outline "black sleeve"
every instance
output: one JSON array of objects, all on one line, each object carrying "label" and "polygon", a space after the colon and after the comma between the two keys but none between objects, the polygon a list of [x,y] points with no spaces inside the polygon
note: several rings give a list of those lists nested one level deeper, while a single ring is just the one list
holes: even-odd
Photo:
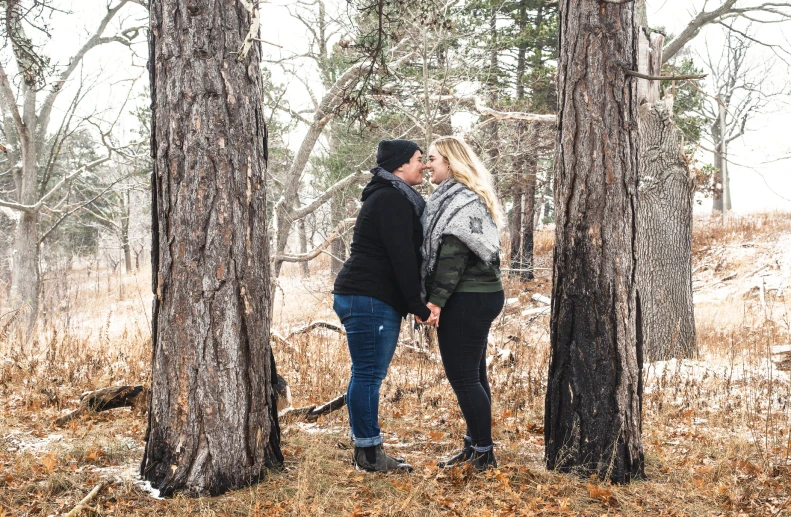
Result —
[{"label": "black sleeve", "polygon": [[407,303],[409,312],[418,316],[424,320],[428,319],[432,313],[421,300],[420,275],[417,258],[414,252],[413,237],[413,221],[412,206],[404,196],[396,191],[389,195],[380,196],[377,218],[377,229],[388,255],[401,291]]}]

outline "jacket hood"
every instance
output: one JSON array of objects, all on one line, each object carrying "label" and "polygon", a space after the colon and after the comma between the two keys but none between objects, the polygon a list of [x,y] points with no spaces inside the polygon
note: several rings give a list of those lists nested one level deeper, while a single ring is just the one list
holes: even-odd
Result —
[{"label": "jacket hood", "polygon": [[367,185],[363,188],[361,199],[363,202],[375,192],[380,189],[385,188],[394,188],[390,183],[390,182],[384,179],[377,176],[373,176]]}]

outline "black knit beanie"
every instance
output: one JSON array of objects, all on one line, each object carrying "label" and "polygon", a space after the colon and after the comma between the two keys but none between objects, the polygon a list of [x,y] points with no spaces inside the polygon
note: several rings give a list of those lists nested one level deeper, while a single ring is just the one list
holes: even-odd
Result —
[{"label": "black knit beanie", "polygon": [[416,151],[423,151],[414,141],[395,139],[397,140],[383,140],[379,143],[376,157],[377,165],[391,173],[403,165],[409,162]]}]

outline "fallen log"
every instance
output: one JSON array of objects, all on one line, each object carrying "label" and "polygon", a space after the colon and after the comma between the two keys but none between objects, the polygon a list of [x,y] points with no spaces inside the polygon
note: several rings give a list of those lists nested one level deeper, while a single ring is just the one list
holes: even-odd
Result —
[{"label": "fallen log", "polygon": [[775,364],[775,368],[782,371],[791,371],[791,345],[776,345],[771,347],[771,361]]},{"label": "fallen log", "polygon": [[532,301],[533,301],[547,305],[551,305],[551,301],[550,297],[536,293],[531,297]]},{"label": "fallen log", "polygon": [[281,420],[292,420],[301,419],[310,422],[316,422],[319,417],[337,410],[346,405],[346,395],[343,394],[328,402],[319,406],[313,405],[300,408],[289,408],[282,411],[278,415]]},{"label": "fallen log", "polygon": [[289,340],[297,335],[303,334],[318,328],[324,328],[338,333],[342,335],[346,334],[345,330],[340,326],[330,322],[322,321],[315,321],[303,327],[296,329],[289,334],[285,339]]},{"label": "fallen log", "polygon": [[79,417],[87,413],[94,413],[122,407],[132,407],[144,410],[148,409],[149,393],[149,389],[141,385],[135,386],[117,386],[84,393],[80,396],[80,405],[76,410],[61,417],[55,421],[55,425],[63,425],[74,419]]},{"label": "fallen log", "polygon": [[440,361],[441,358],[427,349],[412,345],[406,344],[400,344],[399,348],[401,348],[408,352],[416,354],[428,360],[435,361]]}]

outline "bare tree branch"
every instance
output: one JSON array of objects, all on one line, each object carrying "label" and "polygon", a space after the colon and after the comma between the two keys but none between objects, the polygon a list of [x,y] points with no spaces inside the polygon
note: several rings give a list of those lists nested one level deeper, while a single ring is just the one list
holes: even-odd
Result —
[{"label": "bare tree branch", "polygon": [[3,206],[28,213],[34,214],[40,210],[48,199],[64,186],[79,175],[109,160],[111,156],[109,155],[86,164],[63,177],[48,193],[43,196],[33,205],[26,205],[8,202],[0,200],[0,206]]},{"label": "bare tree branch", "polygon": [[11,114],[14,121],[16,131],[20,136],[24,134],[24,126],[10,82],[3,66],[0,63],[0,96],[5,107]]},{"label": "bare tree branch", "polygon": [[775,20],[769,19],[765,20],[751,17],[748,19],[765,23],[774,21],[791,20],[791,4],[784,2],[770,2],[744,7],[736,7],[738,0],[725,0],[719,7],[710,11],[703,10],[695,16],[681,32],[678,36],[668,42],[663,49],[663,64],[671,59],[690,41],[699,34],[702,28],[709,24],[718,22],[724,19],[747,15],[751,13],[764,13],[773,16]]},{"label": "bare tree branch", "polygon": [[450,95],[432,97],[431,100],[437,102],[457,101],[471,103],[480,114],[492,117],[493,120],[516,120],[530,122],[542,122],[551,123],[556,122],[557,118],[555,114],[537,114],[522,112],[507,112],[495,110],[486,106],[481,98],[477,96],[467,97],[462,97]]},{"label": "bare tree branch", "polygon": [[114,41],[119,41],[129,43],[130,39],[117,36],[103,39],[102,35],[109,24],[119,11],[130,1],[134,3],[141,4],[132,0],[120,0],[119,4],[113,8],[109,8],[91,37],[82,46],[71,58],[67,67],[53,84],[50,92],[45,98],[40,110],[38,130],[36,137],[39,144],[43,144],[51,115],[51,112],[55,101],[62,90],[65,83],[76,69],[88,52],[96,46]]},{"label": "bare tree branch", "polygon": [[667,80],[671,81],[678,80],[698,80],[707,77],[707,74],[696,74],[674,75],[665,76],[659,75],[660,76],[644,74],[636,71],[629,70],[625,70],[626,75],[636,77],[642,79],[654,81],[659,80]]},{"label": "bare tree branch", "polygon": [[347,176],[337,182],[309,204],[293,211],[289,213],[289,218],[293,221],[301,219],[312,213],[331,198],[337,192],[358,181],[367,171],[358,171]]},{"label": "bare tree branch", "polygon": [[349,225],[354,223],[357,220],[353,218],[347,218],[338,225],[327,238],[327,239],[309,252],[305,254],[298,254],[294,255],[282,254],[276,255],[271,258],[271,262],[279,261],[280,262],[302,262],[312,260],[325,250],[330,244],[346,230],[348,229]]},{"label": "bare tree branch", "polygon": [[39,238],[39,244],[43,243],[46,238],[67,218],[76,212],[90,205],[109,191],[118,183],[129,177],[129,175],[126,175],[113,182],[100,192],[90,199],[69,209],[58,218],[52,226],[43,233]]}]

